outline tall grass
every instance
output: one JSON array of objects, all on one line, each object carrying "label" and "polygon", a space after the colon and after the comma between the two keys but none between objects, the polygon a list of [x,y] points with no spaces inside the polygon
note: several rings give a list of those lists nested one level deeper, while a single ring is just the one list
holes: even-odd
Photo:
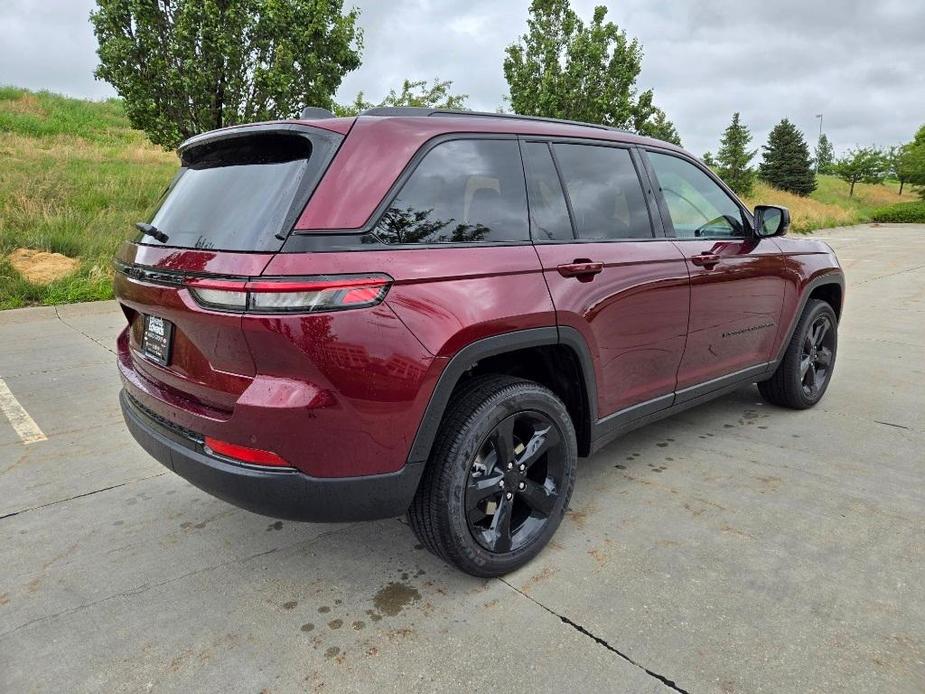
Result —
[{"label": "tall grass", "polygon": [[759,204],[778,204],[789,208],[792,219],[792,230],[798,233],[805,233],[822,228],[855,224],[871,221],[874,211],[884,206],[911,198],[908,194],[902,197],[898,196],[898,183],[889,181],[882,185],[856,184],[854,197],[849,196],[849,185],[837,177],[822,175],[817,177],[817,188],[809,197],[802,197],[776,189],[761,181],[757,182],[751,195],[743,200],[752,206]]},{"label": "tall grass", "polygon": [[[120,241],[134,234],[133,223],[145,218],[177,167],[176,156],[150,144],[144,134],[131,128],[119,101],[91,102],[0,86],[0,226],[0,308],[111,298],[110,258]],[[5,260],[9,252],[19,247],[39,249],[79,258],[81,263],[77,273],[46,286],[30,285]]]}]

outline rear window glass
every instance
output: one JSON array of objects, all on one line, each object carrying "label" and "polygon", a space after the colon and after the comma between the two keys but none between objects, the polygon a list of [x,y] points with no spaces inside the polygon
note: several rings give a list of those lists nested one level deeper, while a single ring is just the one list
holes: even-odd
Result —
[{"label": "rear window glass", "polygon": [[479,243],[529,240],[524,174],[517,142],[512,140],[455,140],[438,144],[426,154],[377,224],[376,233],[386,243]]},{"label": "rear window glass", "polygon": [[640,181],[628,150],[612,147],[572,144],[556,144],[554,148],[566,189],[570,199],[576,232],[580,239],[644,239],[653,237],[651,224]]},{"label": "rear window glass", "polygon": [[[150,223],[169,238],[162,246],[224,250],[277,251],[289,230],[286,226],[310,162],[312,153],[311,141],[304,137],[287,135],[267,134],[227,140],[197,148],[184,154],[181,170],[170,186]],[[158,241],[145,237],[146,242],[161,245]]]}]

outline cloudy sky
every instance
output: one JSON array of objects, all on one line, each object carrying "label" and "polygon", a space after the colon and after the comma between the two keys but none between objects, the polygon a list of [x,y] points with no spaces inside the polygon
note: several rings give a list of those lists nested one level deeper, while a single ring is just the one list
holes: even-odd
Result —
[{"label": "cloudy sky", "polygon": [[[676,124],[686,147],[699,155],[715,147],[733,112],[739,110],[755,136],[754,147],[763,143],[771,126],[785,116],[794,121],[814,144],[819,122],[814,115],[824,113],[824,129],[840,151],[858,144],[888,145],[908,140],[925,119],[925,1],[912,0],[623,0],[605,3],[610,9],[608,17],[642,42],[645,54],[639,88],[653,88],[657,102]],[[453,80],[455,91],[470,95],[470,107],[495,111],[507,90],[502,71],[503,49],[525,31],[529,0],[357,0],[365,33],[364,66],[347,76],[338,97],[346,102],[362,89],[370,100],[378,100],[405,78]],[[0,82],[98,99],[114,94],[109,86],[92,79],[96,45],[87,18],[94,0],[0,0]],[[573,0],[574,8],[589,19],[595,0]]]}]

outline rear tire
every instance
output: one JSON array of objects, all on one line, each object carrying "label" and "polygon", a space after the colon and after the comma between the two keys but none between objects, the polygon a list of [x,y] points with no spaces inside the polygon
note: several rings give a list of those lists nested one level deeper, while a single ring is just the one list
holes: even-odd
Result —
[{"label": "rear tire", "polygon": [[827,302],[810,298],[795,330],[783,359],[771,378],[758,384],[759,391],[765,400],[773,404],[794,409],[806,409],[815,405],[823,396],[831,379],[837,350],[837,334],[838,320],[834,311]]},{"label": "rear tire", "polygon": [[478,376],[454,394],[438,432],[421,484],[409,509],[409,523],[422,544],[434,554],[469,574],[481,577],[501,576],[526,564],[542,550],[557,529],[566,510],[574,484],[577,461],[577,447],[574,426],[563,402],[550,390],[534,382],[503,376]]}]

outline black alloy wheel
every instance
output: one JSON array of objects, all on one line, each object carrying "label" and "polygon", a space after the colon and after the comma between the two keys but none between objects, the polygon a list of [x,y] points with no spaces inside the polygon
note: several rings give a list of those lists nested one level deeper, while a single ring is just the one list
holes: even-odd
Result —
[{"label": "black alloy wheel", "polygon": [[544,548],[558,528],[567,509],[577,470],[577,443],[574,424],[565,403],[545,385],[512,376],[490,374],[477,376],[458,386],[449,403],[417,491],[408,512],[410,525],[424,547],[467,573],[482,577],[501,576],[526,564]]},{"label": "black alloy wheel", "polygon": [[764,399],[773,404],[794,409],[805,409],[813,406],[821,400],[831,380],[836,360],[838,318],[832,306],[827,302],[817,299],[810,299],[804,309],[781,361],[773,374],[768,380],[758,383],[759,390]]},{"label": "black alloy wheel", "polygon": [[835,332],[829,315],[821,314],[812,322],[803,342],[800,360],[800,374],[803,391],[807,398],[816,398],[821,388],[827,383],[829,376],[829,371],[833,363],[835,346]]},{"label": "black alloy wheel", "polygon": [[477,542],[488,551],[498,553],[509,552],[524,547],[538,536],[549,519],[561,492],[565,468],[564,451],[560,434],[550,418],[539,412],[519,412],[507,417],[494,428],[476,453],[470,467],[466,489],[466,514],[469,528]]}]

